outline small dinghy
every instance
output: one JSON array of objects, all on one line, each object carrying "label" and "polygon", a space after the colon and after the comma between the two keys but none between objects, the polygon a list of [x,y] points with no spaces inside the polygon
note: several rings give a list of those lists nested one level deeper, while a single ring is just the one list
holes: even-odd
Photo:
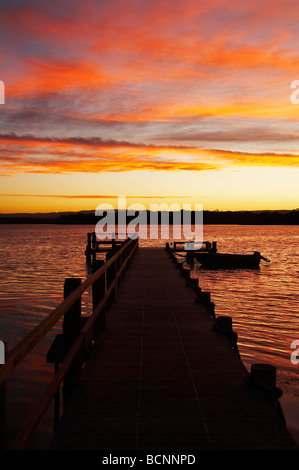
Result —
[{"label": "small dinghy", "polygon": [[260,261],[263,260],[267,262],[271,261],[261,255],[260,252],[255,252],[251,255],[247,254],[237,254],[204,252],[200,253],[198,252],[194,252],[193,255],[196,260],[200,263],[202,268],[209,269],[258,269],[260,265]]}]

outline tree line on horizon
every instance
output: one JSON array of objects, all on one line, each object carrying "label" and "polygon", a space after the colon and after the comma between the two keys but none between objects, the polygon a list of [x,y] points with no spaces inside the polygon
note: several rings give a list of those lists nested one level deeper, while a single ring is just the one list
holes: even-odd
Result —
[{"label": "tree line on horizon", "polygon": [[[288,211],[218,211],[203,211],[203,224],[229,224],[252,225],[299,225],[299,209]],[[0,223],[5,224],[18,224],[22,223],[31,224],[73,224],[94,225],[101,220],[105,215],[105,211],[102,217],[96,216],[94,211],[83,211],[71,213],[58,213],[47,218],[47,214],[39,215],[8,215],[2,214],[0,218]],[[158,224],[165,223],[174,224],[178,220],[183,221],[183,210],[181,210],[181,217],[179,218],[177,213],[171,212],[167,213],[163,211],[158,213],[158,219],[154,218],[150,211],[145,211],[147,223],[153,222],[153,219],[158,220]],[[126,215],[126,220],[128,224],[138,216],[138,210],[135,215]],[[195,212],[191,211],[190,215],[192,225],[195,221]],[[119,213],[115,210],[115,224],[118,224]]]}]

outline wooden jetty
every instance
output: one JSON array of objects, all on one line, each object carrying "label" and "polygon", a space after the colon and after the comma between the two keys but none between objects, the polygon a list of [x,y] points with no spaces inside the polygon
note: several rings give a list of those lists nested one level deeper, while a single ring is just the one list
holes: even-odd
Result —
[{"label": "wooden jetty", "polygon": [[[170,452],[192,450],[297,450],[298,446],[287,431],[279,403],[280,392],[275,383],[275,368],[264,364],[255,364],[249,373],[242,363],[237,347],[237,333],[233,331],[231,317],[217,317],[208,292],[202,292],[189,267],[179,261],[170,248],[138,248],[138,240],[128,240],[108,255],[105,263],[96,260],[91,278],[84,283],[66,282],[65,300],[43,327],[43,333],[64,314],[64,335],[57,337],[48,355],[48,361],[56,363],[54,377],[41,402],[10,445],[10,449],[24,448],[51,400],[57,398],[55,431],[49,450],[117,450],[138,451],[161,450]],[[31,337],[30,348],[27,341],[11,354],[6,365],[0,368],[0,383],[8,377],[9,372],[26,354],[41,332],[37,330]],[[93,314],[83,324],[80,316],[80,298],[84,289],[93,285]],[[57,392],[63,381],[64,410],[59,421]]]},{"label": "wooden jetty", "polygon": [[122,236],[114,234],[109,234],[110,239],[98,240],[95,232],[87,233],[87,243],[85,251],[85,254],[88,261],[95,260],[97,253],[106,253],[111,250],[113,252],[124,243],[127,237],[124,235]]}]

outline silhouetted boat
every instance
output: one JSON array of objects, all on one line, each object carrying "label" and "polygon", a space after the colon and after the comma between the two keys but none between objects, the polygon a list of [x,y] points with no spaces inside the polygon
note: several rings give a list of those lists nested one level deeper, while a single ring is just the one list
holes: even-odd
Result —
[{"label": "silhouetted boat", "polygon": [[268,262],[271,261],[261,255],[260,252],[255,252],[251,255],[247,254],[235,254],[219,253],[205,252],[200,253],[198,252],[194,252],[194,258],[200,263],[202,268],[209,269],[259,269],[260,261],[264,260]]}]

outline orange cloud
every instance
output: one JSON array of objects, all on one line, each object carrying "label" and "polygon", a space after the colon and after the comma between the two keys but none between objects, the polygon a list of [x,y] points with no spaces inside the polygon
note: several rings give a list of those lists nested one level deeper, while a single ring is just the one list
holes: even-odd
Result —
[{"label": "orange cloud", "polygon": [[110,87],[111,81],[101,69],[100,65],[84,61],[79,63],[63,60],[47,61],[47,62],[31,60],[27,62],[28,71],[21,77],[12,77],[7,86],[7,93],[10,98],[21,96],[31,96],[48,95],[65,92],[72,92],[76,91],[79,95],[83,96],[85,89],[91,90],[95,88],[103,88]]},{"label": "orange cloud", "polygon": [[[41,50],[34,46],[31,54],[24,57],[23,71],[11,70],[10,81],[11,95],[48,93],[52,91],[62,92],[96,87],[100,90],[127,82],[148,81],[150,86],[155,82],[174,86],[158,94],[160,100],[165,93],[169,98],[167,102],[173,102],[174,94],[180,99],[188,86],[198,87],[198,92],[212,97],[214,90],[209,91],[207,86],[229,76],[234,87],[232,72],[240,71],[251,72],[263,69],[265,76],[268,71],[294,72],[297,67],[297,56],[292,45],[284,46],[285,36],[267,23],[268,28],[271,32],[270,38],[246,41],[246,34],[256,31],[255,24],[279,14],[282,23],[286,23],[294,10],[294,6],[283,7],[281,2],[274,2],[269,11],[262,8],[259,2],[252,2],[251,9],[231,1],[226,4],[226,21],[221,20],[221,2],[215,0],[204,6],[190,0],[186,2],[176,1],[173,9],[171,3],[151,2],[151,9],[139,7],[128,2],[115,1],[98,7],[93,1],[80,4],[74,0],[74,9],[66,15],[58,15],[55,9],[24,5],[18,9],[11,7],[2,8],[3,27],[20,40],[40,44]],[[131,90],[131,97],[137,108],[142,95]],[[43,47],[51,50],[50,55],[43,55]],[[211,26],[209,32],[205,29],[204,21]],[[117,115],[117,103],[111,114]],[[217,27],[218,15],[221,27]],[[153,96],[158,91],[153,88]]]},{"label": "orange cloud", "polygon": [[[95,140],[79,139],[59,140],[25,137],[24,142],[19,136],[3,137],[0,151],[0,158],[3,175],[8,174],[13,174],[18,172],[45,173],[91,172],[95,173],[104,172],[121,172],[137,170],[167,170],[171,171],[194,170],[198,171],[215,169],[216,165],[212,163],[185,161],[178,152],[185,147],[175,147],[142,145],[119,142]],[[196,153],[196,149],[186,147],[183,157]]]},{"label": "orange cloud", "polygon": [[[193,122],[200,116],[216,117],[226,122],[233,117],[255,118],[254,128],[260,127],[260,118],[297,120],[298,108],[290,103],[288,86],[297,67],[297,55],[292,39],[294,34],[292,30],[297,6],[277,0],[267,7],[254,0],[248,4],[229,1],[224,4],[219,0],[200,3],[194,0],[159,2],[124,2],[116,0],[100,4],[94,1],[80,2],[74,0],[70,9],[59,11],[50,4],[35,6],[24,4],[18,8],[4,7],[1,12],[3,33],[7,38],[7,52],[3,59],[7,82],[7,101],[13,110],[22,114],[23,122],[14,128],[13,116],[0,139],[0,157],[3,175],[25,172],[124,172],[138,170],[198,171],[219,169],[228,165],[298,166],[298,155],[289,151],[276,153],[272,138],[270,150],[259,153],[253,151],[254,139],[245,153],[236,147],[238,128],[232,128],[230,150],[209,149],[202,145],[199,137],[192,146],[176,145],[177,137],[170,134],[166,145],[158,145],[146,132],[123,140],[115,134],[115,139],[87,137],[93,119],[93,134],[98,120],[116,120],[124,124],[149,121],[169,123],[183,120]],[[42,99],[55,94],[55,105],[48,100],[48,111],[53,121],[59,115],[59,121],[52,134],[67,136],[63,138],[39,138],[39,117],[44,116]],[[206,129],[214,133],[214,147],[219,143],[219,122],[214,128],[212,120]],[[33,135],[20,135],[28,122]],[[10,49],[19,51],[10,62]],[[72,128],[71,118],[78,118]],[[280,146],[277,138],[274,145]],[[286,28],[276,28],[277,24]]]},{"label": "orange cloud", "polygon": [[200,148],[189,146],[165,146],[137,144],[126,142],[109,141],[105,142],[101,139],[48,139],[36,138],[29,136],[23,138],[16,136],[3,136],[0,140],[0,158],[2,170],[2,175],[11,175],[19,172],[32,173],[82,173],[125,172],[139,170],[162,171],[196,171],[217,170],[230,165],[285,166],[299,166],[299,154],[269,152],[259,153],[232,151],[217,149]]}]

